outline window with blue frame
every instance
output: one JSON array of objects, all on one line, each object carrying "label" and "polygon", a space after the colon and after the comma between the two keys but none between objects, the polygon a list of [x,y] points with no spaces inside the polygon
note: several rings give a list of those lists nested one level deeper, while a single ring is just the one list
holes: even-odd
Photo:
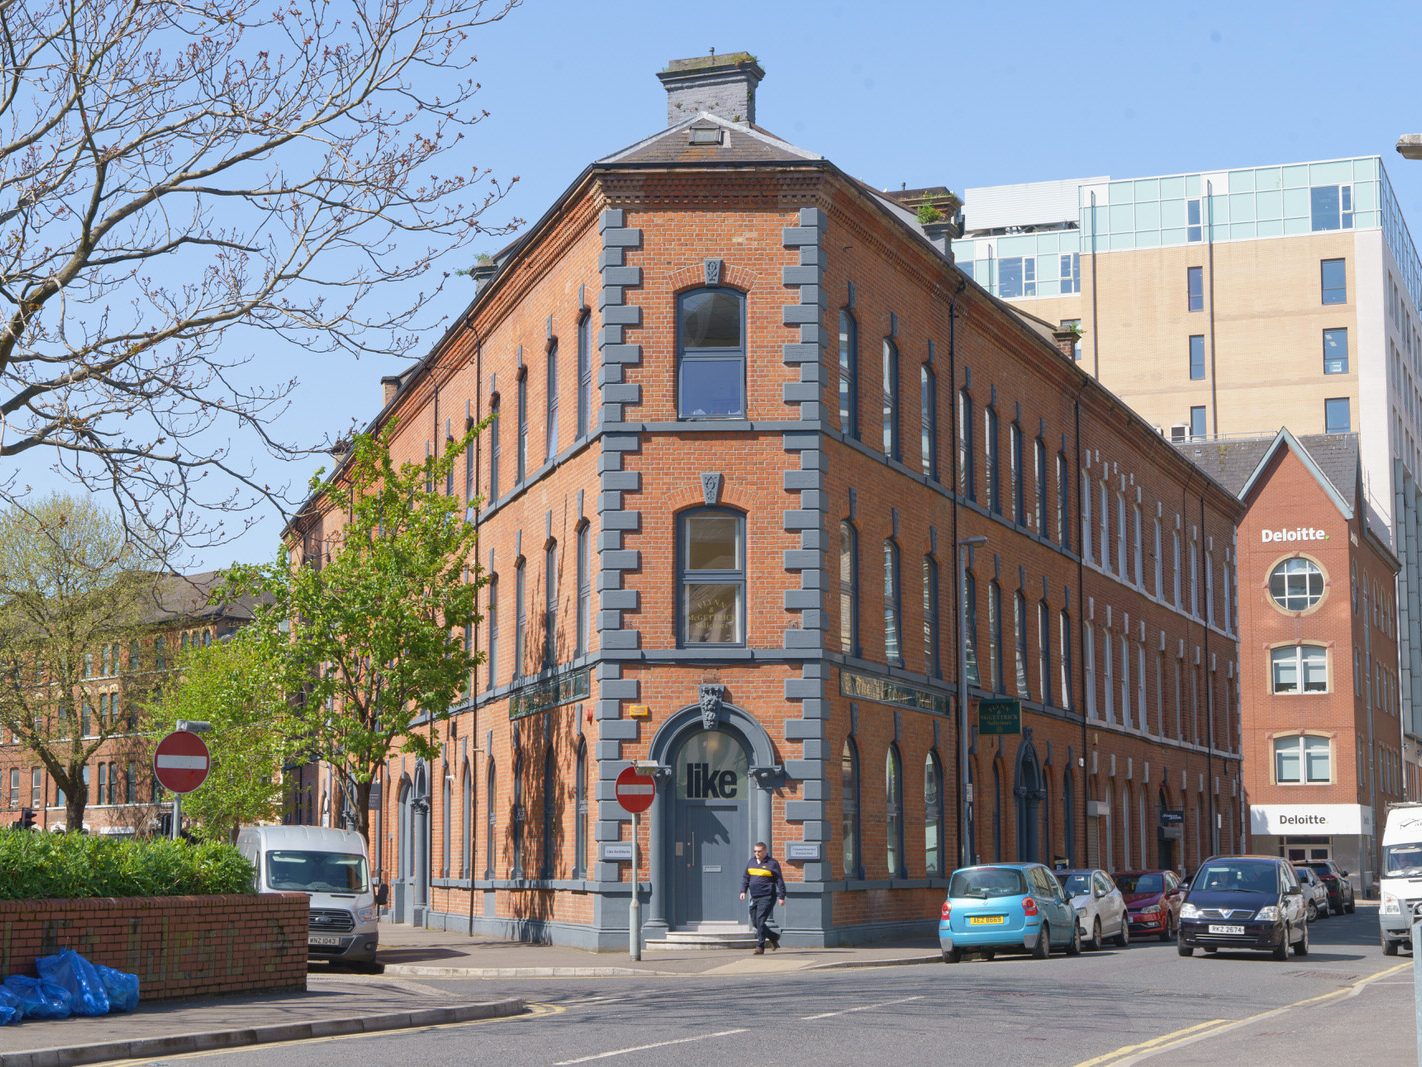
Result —
[{"label": "window with blue frame", "polygon": [[899,431],[899,362],[897,346],[887,337],[883,343],[882,366],[882,446],[885,457],[896,460],[901,458]]},{"label": "window with blue frame", "polygon": [[1080,253],[1072,253],[1059,255],[1060,271],[1060,292],[1063,296],[1080,292]]},{"label": "window with blue frame", "polygon": [[1192,312],[1198,312],[1203,310],[1204,299],[1203,294],[1203,268],[1198,266],[1187,267],[1187,311]]},{"label": "window with blue frame", "polygon": [[1028,297],[1036,295],[1035,257],[1006,257],[998,260],[998,296],[1005,298]]},{"label": "window with blue frame", "polygon": [[1322,330],[1323,352],[1323,368],[1325,374],[1345,374],[1349,372],[1348,332],[1346,328],[1331,328]]},{"label": "window with blue frame", "polygon": [[845,308],[840,312],[839,327],[839,398],[840,430],[845,436],[857,439],[859,435],[858,414],[858,347],[857,324],[854,316]]},{"label": "window with blue frame", "polygon": [[1325,305],[1347,304],[1347,275],[1345,259],[1328,259],[1321,261],[1321,303]]},{"label": "window with blue frame", "polygon": [[1202,241],[1202,219],[1201,200],[1197,198],[1187,199],[1186,205],[1187,209],[1187,241],[1193,243]]},{"label": "window with blue frame", "polygon": [[1346,433],[1351,431],[1350,402],[1348,397],[1325,398],[1325,433],[1333,434],[1338,433]]},{"label": "window with blue frame", "polygon": [[1343,229],[1351,229],[1353,225],[1353,213],[1352,186],[1347,184],[1311,187],[1310,194],[1311,228],[1314,232]]},{"label": "window with blue frame", "polygon": [[883,606],[885,660],[892,665],[903,665],[900,629],[901,609],[899,551],[897,545],[891,540],[885,540],[884,545]]},{"label": "window with blue frame", "polygon": [[679,515],[679,609],[682,645],[743,645],[746,595],[745,556],[745,514],[726,508],[697,508]]},{"label": "window with blue frame", "polygon": [[1203,335],[1190,335],[1189,340],[1189,380],[1203,380],[1205,376],[1205,352]]},{"label": "window with blue frame", "polygon": [[1192,439],[1203,439],[1206,434],[1206,406],[1191,406],[1190,411],[1190,435]]},{"label": "window with blue frame", "polygon": [[678,299],[678,389],[679,417],[684,419],[744,417],[746,413],[745,396],[746,357],[744,339],[745,296],[738,291],[717,287],[698,289],[682,294]]}]

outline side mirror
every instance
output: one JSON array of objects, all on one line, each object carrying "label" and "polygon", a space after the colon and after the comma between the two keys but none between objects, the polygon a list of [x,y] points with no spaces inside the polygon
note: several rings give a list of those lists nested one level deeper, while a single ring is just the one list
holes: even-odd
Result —
[{"label": "side mirror", "polygon": [[1350,872],[1345,869],[1340,871],[1341,877],[1348,877]]},{"label": "side mirror", "polygon": [[377,906],[384,907],[388,905],[389,899],[389,889],[388,884],[380,883],[376,887],[374,897]]}]

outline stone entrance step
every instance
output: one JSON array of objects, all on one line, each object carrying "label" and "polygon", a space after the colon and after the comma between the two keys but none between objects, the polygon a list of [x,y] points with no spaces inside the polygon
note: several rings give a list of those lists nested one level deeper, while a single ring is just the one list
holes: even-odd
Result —
[{"label": "stone entrance step", "polygon": [[678,951],[728,949],[749,949],[755,946],[755,933],[744,925],[735,923],[702,923],[685,926],[681,929],[668,931],[664,939],[650,940],[645,943],[646,951]]}]

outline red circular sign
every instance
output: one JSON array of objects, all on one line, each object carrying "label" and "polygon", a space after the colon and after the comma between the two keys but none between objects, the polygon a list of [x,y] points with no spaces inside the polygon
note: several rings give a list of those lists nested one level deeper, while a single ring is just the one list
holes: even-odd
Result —
[{"label": "red circular sign", "polygon": [[616,780],[615,786],[616,798],[625,811],[635,814],[645,812],[652,804],[655,794],[655,780],[650,776],[641,774],[633,767],[629,766],[620,773]]},{"label": "red circular sign", "polygon": [[189,793],[202,784],[209,772],[210,759],[208,748],[200,736],[189,731],[175,731],[164,737],[155,750],[153,764],[156,777],[163,787],[175,793]]}]

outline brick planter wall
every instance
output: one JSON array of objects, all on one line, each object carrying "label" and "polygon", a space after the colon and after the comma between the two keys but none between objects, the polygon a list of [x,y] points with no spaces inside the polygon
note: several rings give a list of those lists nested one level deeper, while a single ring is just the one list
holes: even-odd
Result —
[{"label": "brick planter wall", "polygon": [[90,960],[140,975],[140,998],[147,1000],[248,991],[305,989],[307,969],[308,897],[300,894],[267,894],[142,898],[119,898],[0,901],[0,975],[35,974],[34,959],[68,946]]}]

